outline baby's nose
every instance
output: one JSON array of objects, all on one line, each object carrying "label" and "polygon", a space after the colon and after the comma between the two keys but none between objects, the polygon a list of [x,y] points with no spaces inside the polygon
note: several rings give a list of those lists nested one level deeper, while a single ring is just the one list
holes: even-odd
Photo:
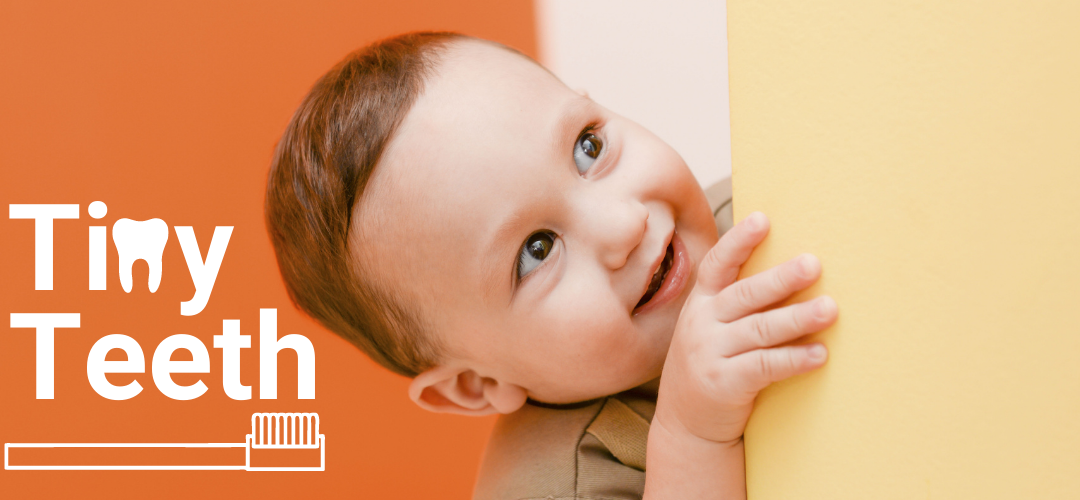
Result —
[{"label": "baby's nose", "polygon": [[649,211],[645,205],[635,200],[614,202],[606,205],[603,209],[604,215],[597,218],[592,230],[596,240],[598,256],[603,265],[613,270],[625,266],[630,256],[643,240],[648,223]]}]

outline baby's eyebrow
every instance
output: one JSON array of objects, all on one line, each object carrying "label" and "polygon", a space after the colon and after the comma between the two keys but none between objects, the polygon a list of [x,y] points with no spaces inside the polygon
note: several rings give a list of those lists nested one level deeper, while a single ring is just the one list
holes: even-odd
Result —
[{"label": "baby's eyebrow", "polygon": [[595,102],[590,98],[578,95],[564,105],[554,126],[551,130],[550,143],[553,148],[565,150],[572,155],[572,141],[576,140],[583,124],[588,115],[595,113]]},{"label": "baby's eyebrow", "polygon": [[[497,224],[491,238],[481,254],[482,284],[482,292],[486,302],[490,302],[496,295],[499,289],[505,286],[509,290],[512,286],[517,263],[517,252],[521,245],[515,245],[511,238],[523,219],[519,213],[510,213]],[[506,264],[510,263],[509,269]]]}]

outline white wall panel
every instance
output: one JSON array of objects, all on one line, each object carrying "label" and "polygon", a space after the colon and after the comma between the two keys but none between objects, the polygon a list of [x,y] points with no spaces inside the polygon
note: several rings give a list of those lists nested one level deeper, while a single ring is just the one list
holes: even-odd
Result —
[{"label": "white wall panel", "polygon": [[537,0],[537,16],[541,61],[572,88],[584,88],[600,104],[645,126],[675,148],[684,158],[700,182],[706,186],[731,175],[727,64],[726,13],[723,0],[624,1],[614,0]]}]

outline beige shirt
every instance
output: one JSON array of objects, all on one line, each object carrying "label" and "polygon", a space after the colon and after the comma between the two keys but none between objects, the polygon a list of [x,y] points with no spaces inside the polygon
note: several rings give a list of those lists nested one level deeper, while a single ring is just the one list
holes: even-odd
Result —
[{"label": "beige shirt", "polygon": [[[485,453],[474,490],[474,500],[569,500],[640,500],[643,496],[645,480],[645,455],[649,426],[656,407],[655,393],[639,388],[614,395],[573,405],[548,405],[531,401],[514,413],[501,416],[495,426]],[[706,192],[721,235],[732,226],[730,179],[709,188]]]},{"label": "beige shirt", "polygon": [[542,407],[530,402],[516,412],[499,418],[489,442],[474,491],[474,500],[572,499],[641,499],[644,491],[644,458],[649,426],[655,407],[655,397],[646,392],[629,391],[578,406],[566,407]]}]

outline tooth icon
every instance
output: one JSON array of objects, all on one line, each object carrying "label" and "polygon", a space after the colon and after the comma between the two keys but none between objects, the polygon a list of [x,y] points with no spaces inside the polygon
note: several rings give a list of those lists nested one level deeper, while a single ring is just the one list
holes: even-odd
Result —
[{"label": "tooth icon", "polygon": [[116,221],[112,228],[112,237],[119,256],[119,268],[121,283],[124,291],[130,293],[132,289],[132,267],[135,261],[141,259],[147,263],[149,269],[148,286],[150,292],[156,292],[161,280],[163,251],[168,239],[169,231],[167,224],[161,219],[156,218],[144,221],[139,221],[123,218]]}]

